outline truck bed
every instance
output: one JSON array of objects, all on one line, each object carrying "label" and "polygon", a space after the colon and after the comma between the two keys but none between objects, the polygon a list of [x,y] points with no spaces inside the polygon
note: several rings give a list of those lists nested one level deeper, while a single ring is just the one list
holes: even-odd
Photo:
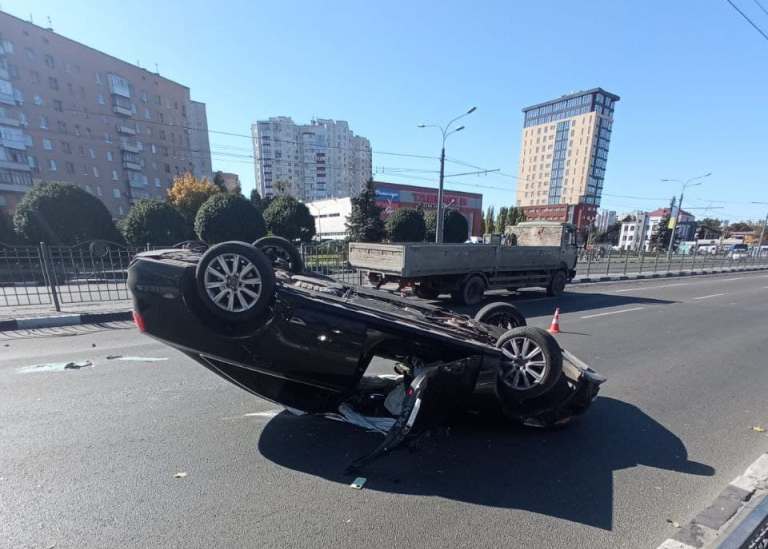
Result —
[{"label": "truck bed", "polygon": [[548,271],[558,268],[561,263],[561,250],[559,246],[503,246],[492,244],[446,244],[424,243],[390,244],[364,243],[349,243],[349,262],[353,267],[392,276],[398,276],[404,278],[414,278],[438,275],[465,274],[469,272],[482,272],[489,273],[513,271]]}]

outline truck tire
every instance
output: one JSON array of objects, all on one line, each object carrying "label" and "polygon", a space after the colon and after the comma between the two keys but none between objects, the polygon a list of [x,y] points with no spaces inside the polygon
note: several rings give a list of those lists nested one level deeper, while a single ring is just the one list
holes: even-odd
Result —
[{"label": "truck tire", "polygon": [[501,328],[506,331],[521,326],[526,326],[526,320],[524,316],[514,305],[504,302],[495,302],[484,306],[474,316],[475,321],[480,322]]},{"label": "truck tire", "polygon": [[304,264],[301,255],[295,246],[288,240],[282,237],[276,236],[266,236],[253,241],[253,246],[259,249],[272,263],[273,268],[286,270],[292,274],[301,274],[304,270]]},{"label": "truck tire", "polygon": [[562,270],[559,270],[554,272],[546,289],[546,296],[560,296],[564,291],[567,281],[567,276],[566,272]]},{"label": "truck tire", "polygon": [[415,292],[416,296],[422,299],[431,300],[436,300],[439,296],[439,292],[434,288],[430,286],[420,285],[415,288]]},{"label": "truck tire", "polygon": [[562,376],[562,353],[559,345],[552,335],[540,328],[523,326],[505,332],[497,341],[496,345],[503,354],[497,379],[497,390],[502,406],[509,400],[510,405],[519,404],[550,391]]},{"label": "truck tire", "polygon": [[479,304],[483,299],[486,288],[485,282],[481,276],[477,275],[473,275],[463,282],[459,289],[451,293],[453,300],[460,304],[470,306]]},{"label": "truck tire", "polygon": [[255,319],[263,314],[273,299],[275,277],[270,260],[257,248],[244,242],[230,241],[213,246],[204,253],[196,268],[196,279],[198,291],[201,301],[211,314],[219,319],[231,322],[243,322]]}]

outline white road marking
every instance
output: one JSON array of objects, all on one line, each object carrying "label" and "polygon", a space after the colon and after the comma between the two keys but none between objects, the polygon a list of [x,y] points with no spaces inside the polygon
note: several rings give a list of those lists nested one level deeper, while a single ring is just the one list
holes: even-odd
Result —
[{"label": "white road marking", "polygon": [[281,413],[284,409],[274,409],[270,410],[257,412],[246,413],[238,416],[228,416],[221,419],[226,420],[240,419],[244,418],[253,417],[272,418],[276,416]]},{"label": "white road marking", "polygon": [[700,300],[707,299],[720,296],[727,295],[726,293],[716,293],[718,294],[714,294],[692,298],[695,300]]},{"label": "white road marking", "polygon": [[675,284],[669,284],[653,286],[647,286],[635,288],[631,288],[619,290],[616,290],[616,294],[617,293],[646,290],[652,289],[673,287],[689,285],[691,283],[679,283]]},{"label": "white road marking", "polygon": [[720,279],[721,283],[723,281],[730,281],[741,280],[745,277],[735,277],[737,278]]},{"label": "white road marking", "polygon": [[620,310],[607,312],[588,315],[580,317],[582,319],[587,319],[605,316],[618,314],[635,311],[645,309],[645,307],[636,307],[634,308],[624,309]]}]

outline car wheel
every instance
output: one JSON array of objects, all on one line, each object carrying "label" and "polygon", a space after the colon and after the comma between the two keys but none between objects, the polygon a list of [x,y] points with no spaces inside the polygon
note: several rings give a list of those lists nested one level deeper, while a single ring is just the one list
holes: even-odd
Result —
[{"label": "car wheel", "polygon": [[300,254],[296,247],[288,240],[282,237],[276,236],[266,236],[255,241],[253,245],[261,251],[272,263],[273,268],[286,270],[293,274],[301,274],[304,270],[304,264]]},{"label": "car wheel", "polygon": [[551,279],[547,287],[546,292],[547,296],[560,296],[564,291],[566,284],[567,280],[567,276],[565,271],[559,270],[553,274]]},{"label": "car wheel", "polygon": [[515,328],[504,333],[498,340],[496,345],[502,353],[497,381],[497,389],[503,405],[505,400],[511,399],[513,403],[520,403],[547,392],[555,386],[562,374],[562,353],[556,340],[547,332],[540,328],[524,326]]},{"label": "car wheel", "polygon": [[502,302],[495,302],[487,305],[480,309],[474,316],[475,321],[494,326],[507,330],[527,325],[525,318],[515,306],[511,304]]},{"label": "car wheel", "polygon": [[459,303],[465,305],[476,305],[482,301],[486,288],[485,282],[481,276],[477,275],[473,275],[462,284],[458,291],[452,292],[453,299]]},{"label": "car wheel", "polygon": [[264,312],[272,300],[274,291],[275,279],[269,259],[258,249],[244,242],[230,241],[213,246],[204,253],[196,269],[196,279],[199,294],[202,302],[213,315],[224,320],[238,322],[254,319]]}]

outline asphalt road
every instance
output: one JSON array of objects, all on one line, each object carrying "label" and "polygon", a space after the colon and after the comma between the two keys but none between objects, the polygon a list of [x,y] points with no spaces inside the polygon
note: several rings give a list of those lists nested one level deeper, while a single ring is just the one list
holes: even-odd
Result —
[{"label": "asphalt road", "polygon": [[[350,426],[317,418],[293,416],[226,383],[178,353],[118,323],[107,329],[85,326],[0,335],[0,547],[502,547],[655,547],[674,531],[669,521],[686,522],[768,447],[768,436],[751,428],[768,424],[766,402],[768,341],[765,334],[768,273],[739,274],[577,286],[559,299],[532,292],[519,296],[495,295],[516,303],[535,325],[546,327],[557,304],[562,312],[561,343],[609,378],[599,398],[587,415],[565,429],[549,432],[510,427],[494,416],[469,416],[446,433],[425,439],[416,452],[399,451],[370,467],[363,490],[350,489],[344,466],[381,440]],[[90,360],[94,366],[56,371],[62,366],[35,367],[43,364]],[[106,359],[117,354],[137,360]]]}]

